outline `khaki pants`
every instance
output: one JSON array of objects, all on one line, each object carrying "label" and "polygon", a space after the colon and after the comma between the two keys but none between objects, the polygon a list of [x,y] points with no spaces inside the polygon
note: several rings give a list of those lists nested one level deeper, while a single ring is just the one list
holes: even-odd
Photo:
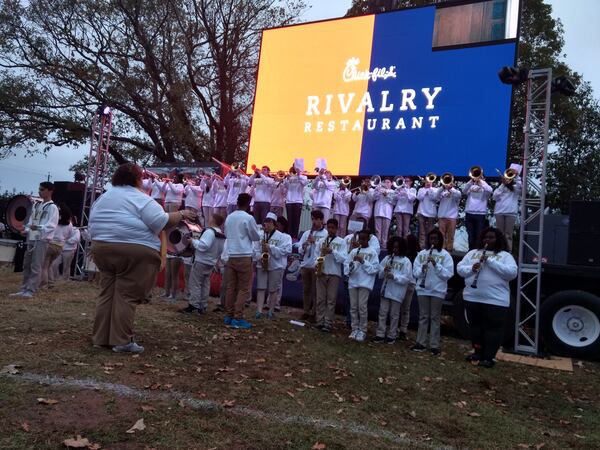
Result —
[{"label": "khaki pants", "polygon": [[212,208],[208,206],[204,206],[202,207],[202,211],[203,219],[202,217],[203,223],[203,225],[205,228],[209,226],[209,220],[212,214]]},{"label": "khaki pants", "polygon": [[48,247],[45,254],[44,263],[42,269],[40,284],[40,288],[49,287],[53,287],[55,279],[55,273],[52,265],[62,252],[62,247],[53,243],[49,243]]},{"label": "khaki pants", "polygon": [[507,241],[508,247],[508,251],[510,252],[512,251],[513,235],[514,227],[516,220],[516,216],[513,215],[497,214],[495,215],[496,221],[496,226],[505,236]]},{"label": "khaki pants", "polygon": [[159,252],[144,245],[93,241],[91,248],[92,257],[100,272],[100,292],[97,304],[93,328],[93,345],[125,345],[132,341],[134,336],[133,327],[136,306],[145,299],[154,282],[161,263]]},{"label": "khaki pants", "polygon": [[366,288],[350,288],[349,291],[350,302],[351,322],[352,331],[359,330],[365,333],[367,332],[368,324],[368,304],[369,296],[371,291]]},{"label": "khaki pants", "polygon": [[379,337],[386,337],[386,327],[389,314],[390,327],[387,330],[387,337],[391,339],[396,339],[400,314],[401,302],[396,301],[381,297],[380,302],[378,322],[378,326],[376,334]]},{"label": "khaki pants", "polygon": [[347,229],[348,217],[347,215],[335,214],[334,217],[338,222],[338,230],[337,235],[342,238],[346,237],[347,233]]},{"label": "khaki pants", "polygon": [[250,290],[250,285],[252,277],[252,259],[249,255],[248,257],[230,257],[225,268],[226,273],[225,276],[227,280],[226,289],[225,307],[226,315],[234,319],[242,319],[245,302],[248,298]]},{"label": "khaki pants", "polygon": [[338,289],[340,278],[334,275],[323,275],[316,278],[316,323],[330,327],[333,325]]},{"label": "khaki pants", "polygon": [[424,249],[426,245],[426,239],[428,234],[434,227],[435,222],[435,218],[423,216],[422,214],[418,214],[417,219],[418,217],[419,229],[419,244],[421,249]]},{"label": "khaki pants", "polygon": [[[77,250],[63,250],[60,256],[56,258],[52,264],[52,268],[53,272],[55,278],[59,278],[65,280],[69,280],[71,268],[71,264],[75,254]],[[60,271],[60,266],[62,263],[62,274]]]},{"label": "khaki pants", "polygon": [[438,223],[439,229],[442,234],[444,238],[444,248],[449,252],[453,251],[453,246],[456,227],[456,219],[444,218],[439,218]]},{"label": "khaki pants", "polygon": [[314,317],[315,315],[316,293],[316,276],[314,268],[301,268],[301,275],[303,287],[303,304],[304,314]]},{"label": "khaki pants", "polygon": [[401,237],[407,237],[410,233],[410,222],[412,215],[407,213],[395,213],[396,220],[397,226],[397,235]]},{"label": "khaki pants", "polygon": [[204,310],[208,307],[208,301],[210,290],[210,278],[213,268],[213,266],[203,264],[195,261],[191,269],[188,283],[190,295],[189,298],[189,304],[196,308]]},{"label": "khaki pants", "polygon": [[37,240],[35,241],[27,241],[27,248],[24,256],[23,271],[23,278],[21,290],[23,292],[35,293],[39,287],[46,253],[49,244],[47,241]]},{"label": "khaki pants", "polygon": [[314,207],[313,206],[312,211],[321,211],[323,214],[323,223],[326,223],[330,216],[330,208],[324,207]]},{"label": "khaki pants", "polygon": [[165,275],[165,294],[174,296],[172,297],[177,297],[179,288],[179,273],[182,262],[181,258],[167,258],[166,262]]},{"label": "khaki pants", "polygon": [[407,332],[408,326],[410,319],[410,313],[413,296],[415,288],[415,284],[409,284],[403,301],[400,308],[400,332],[405,333]]},{"label": "khaki pants", "polygon": [[423,346],[427,346],[427,338],[429,334],[429,340],[430,348],[435,349],[440,349],[440,321],[443,299],[441,298],[430,296],[418,296],[419,308],[419,323],[416,342]]},{"label": "khaki pants", "polygon": [[283,216],[284,208],[283,206],[272,206],[271,204],[270,208],[270,212],[272,212],[277,215],[277,217]]},{"label": "khaki pants", "polygon": [[375,226],[376,236],[380,243],[381,247],[385,248],[387,244],[388,237],[391,220],[387,218],[383,217],[375,217],[374,222]]}]

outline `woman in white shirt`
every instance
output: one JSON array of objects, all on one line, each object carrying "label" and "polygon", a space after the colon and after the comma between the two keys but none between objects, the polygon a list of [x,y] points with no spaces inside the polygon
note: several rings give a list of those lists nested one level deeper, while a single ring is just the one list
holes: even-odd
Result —
[{"label": "woman in white shirt", "polygon": [[467,360],[471,362],[477,361],[481,367],[490,368],[494,366],[494,359],[503,339],[506,319],[510,305],[510,289],[509,282],[517,276],[517,265],[511,254],[507,252],[507,244],[503,233],[496,228],[489,227],[484,229],[480,236],[476,249],[469,251],[457,266],[457,273],[466,280],[463,296],[469,321],[471,338],[474,353],[468,356]]},{"label": "woman in white shirt", "polygon": [[427,234],[427,248],[419,252],[414,262],[413,273],[416,283],[416,288],[419,305],[419,324],[416,342],[410,350],[423,353],[427,348],[427,341],[429,336],[430,353],[437,357],[440,353],[440,321],[443,301],[447,291],[447,282],[454,274],[454,264],[451,256],[444,248],[444,236],[437,228]]},{"label": "woman in white shirt", "polygon": [[158,235],[167,227],[175,225],[183,219],[195,220],[195,213],[191,211],[180,211],[165,213],[159,205],[142,191],[142,169],[135,164],[127,163],[118,167],[112,178],[112,188],[108,189],[92,206],[89,223],[89,230],[92,241],[91,254],[101,274],[101,288],[95,315],[92,340],[94,345],[100,347],[111,347],[116,352],[142,352],[144,348],[134,342],[133,325],[136,305],[142,302],[153,286],[158,271],[161,265],[161,240]]},{"label": "woman in white shirt", "polygon": [[164,183],[163,189],[164,193],[165,211],[170,212],[178,211],[181,207],[184,191],[183,178],[181,174],[176,174],[173,181],[169,180]]},{"label": "woman in white shirt", "polygon": [[[64,243],[61,255],[55,259],[52,267],[55,278],[61,278],[64,280],[68,280],[71,272],[71,264],[79,242],[81,238],[81,233],[75,226],[75,217],[71,216],[70,221],[60,219],[55,234],[55,238],[57,234],[62,237]],[[62,264],[62,273],[59,271]]]}]

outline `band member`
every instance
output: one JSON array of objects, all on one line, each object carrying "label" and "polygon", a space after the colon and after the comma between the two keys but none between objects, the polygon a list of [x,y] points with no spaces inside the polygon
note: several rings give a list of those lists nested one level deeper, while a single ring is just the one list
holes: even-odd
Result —
[{"label": "band member", "polygon": [[476,362],[483,367],[490,368],[494,366],[494,359],[503,339],[506,320],[510,305],[510,289],[509,282],[517,276],[517,265],[513,257],[507,250],[506,240],[503,233],[496,228],[488,227],[483,230],[476,244],[476,249],[469,251],[457,266],[457,273],[465,279],[465,288],[463,294],[467,315],[469,322],[471,339],[474,352],[467,357],[467,361]]},{"label": "band member", "polygon": [[494,213],[496,221],[496,227],[506,236],[508,252],[512,252],[513,235],[514,227],[519,209],[519,200],[521,196],[522,184],[520,177],[508,178],[502,176],[500,180],[500,185],[493,191],[493,199],[495,202],[494,209]]},{"label": "band member", "polygon": [[325,170],[321,170],[313,182],[313,189],[311,193],[313,201],[312,210],[320,210],[323,214],[325,222],[329,219],[333,197],[334,192],[336,188],[336,184],[332,179],[332,175],[330,171]]},{"label": "band member", "polygon": [[184,201],[185,209],[194,211],[197,215],[198,218],[202,212],[202,202],[203,188],[200,186],[195,184],[194,180],[188,180],[184,188],[184,193],[185,197]]},{"label": "band member", "polygon": [[165,182],[156,178],[152,176],[150,178],[152,181],[152,186],[151,190],[150,195],[154,200],[162,206],[164,206],[164,188]]},{"label": "band member", "polygon": [[183,176],[180,174],[175,174],[173,181],[169,179],[164,183],[163,188],[164,197],[165,211],[170,212],[178,211],[181,207],[182,200],[184,191],[183,180]]},{"label": "band member", "polygon": [[[398,340],[405,341],[407,340],[407,333],[410,320],[411,308],[414,296],[415,286],[415,281],[413,277],[407,288],[406,294],[400,308],[400,322],[398,336]],[[420,249],[419,246],[418,239],[414,234],[410,234],[406,237],[407,249],[406,257],[410,260],[414,267],[416,257]]]},{"label": "band member", "polygon": [[153,187],[153,177],[144,170],[143,172],[142,179],[142,191],[148,195],[151,195]]},{"label": "band member", "polygon": [[[287,219],[282,216],[278,216],[275,225],[276,229],[282,233],[285,237],[285,239],[289,239],[290,242],[292,242],[291,236],[287,233],[288,223]],[[279,312],[281,307],[282,292],[283,286],[283,278],[285,274],[285,270],[284,270],[281,274],[282,280],[281,284],[276,296],[276,300],[274,308],[274,312]],[[287,268],[287,260],[286,265],[285,269]]]},{"label": "band member", "polygon": [[492,193],[492,189],[482,176],[471,180],[462,187],[462,194],[467,196],[465,208],[465,223],[468,235],[469,245],[469,249],[474,249],[476,245],[478,237],[485,226],[485,222],[488,206],[488,201]]},{"label": "band member", "polygon": [[52,201],[52,196],[54,189],[53,183],[47,182],[42,182],[39,186],[39,195],[42,199],[42,203],[36,203],[33,207],[29,218],[21,234],[27,237],[27,245],[23,265],[23,279],[21,289],[17,292],[9,295],[13,297],[18,297],[31,298],[38,289],[42,274],[43,265],[50,240],[53,238],[54,232],[58,223],[59,215],[58,209]]},{"label": "band member", "polygon": [[213,200],[212,209],[212,213],[225,217],[227,216],[227,205],[228,191],[223,180],[219,177],[214,177],[212,184],[211,191]]},{"label": "band member", "polygon": [[440,200],[438,208],[438,227],[443,236],[444,248],[449,252],[453,251],[454,237],[456,229],[461,192],[455,188],[453,183],[448,183],[439,188],[439,196]]},{"label": "band member", "polygon": [[112,188],[107,190],[93,205],[90,216],[89,228],[92,241],[91,250],[94,261],[100,271],[100,291],[95,315],[92,341],[95,346],[111,346],[114,352],[141,352],[145,349],[134,341],[133,326],[136,306],[143,302],[155,281],[161,262],[159,233],[167,227],[176,225],[183,219],[195,220],[195,214],[191,211],[178,211],[167,214],[146,195],[140,192],[142,171],[136,164],[127,163],[118,167],[112,178]]},{"label": "band member", "polygon": [[[210,176],[203,176],[200,185],[202,192],[201,202],[202,206],[203,226],[207,228],[209,220],[213,213],[213,203],[214,203],[212,187],[213,181],[217,176],[214,173]],[[224,217],[223,215],[220,217]]]},{"label": "band member", "polygon": [[238,196],[238,209],[227,217],[224,228],[227,239],[227,260],[225,277],[227,278],[225,307],[226,313],[224,320],[225,325],[229,325],[235,328],[249,329],[252,325],[243,318],[244,305],[249,295],[253,269],[254,242],[261,240],[259,230],[253,217],[249,213],[251,197],[247,194],[243,193]]},{"label": "band member", "polygon": [[54,288],[56,270],[54,266],[55,261],[60,261],[60,257],[67,238],[72,233],[71,216],[71,212],[66,204],[62,203],[58,205],[59,211],[59,217],[58,224],[54,231],[54,235],[50,241],[45,255],[40,284],[40,289],[45,288]]},{"label": "band member", "polygon": [[268,314],[269,319],[274,319],[274,311],[283,278],[283,274],[287,265],[287,257],[292,251],[292,241],[290,236],[279,231],[276,227],[277,218],[274,213],[268,212],[263,224],[263,230],[261,233],[261,239],[255,245],[255,259],[257,260],[256,277],[257,301],[257,310],[255,316],[256,320],[262,318],[266,292],[268,292],[268,297],[267,304],[269,309]]},{"label": "band member", "polygon": [[336,219],[329,219],[326,226],[327,232],[327,236],[318,240],[316,244],[316,318],[317,328],[325,332],[331,332],[334,318],[336,302],[338,295],[339,283],[342,277],[343,265],[347,256],[347,251],[345,241],[341,238],[337,236],[338,230],[338,224]]},{"label": "band member", "polygon": [[351,319],[351,325],[352,331],[348,338],[364,343],[367,335],[368,315],[368,299],[373,288],[376,276],[379,270],[379,261],[378,254],[368,246],[370,234],[366,229],[359,232],[359,247],[352,250],[349,254],[344,264],[344,272],[348,277],[348,283],[350,303]]},{"label": "band member", "polygon": [[304,311],[301,320],[307,320],[314,319],[315,315],[316,276],[315,275],[316,253],[316,241],[327,236],[327,232],[323,226],[323,212],[314,209],[311,213],[312,226],[310,230],[305,231],[299,241],[299,253],[302,258],[300,265],[300,269],[303,287],[303,307]]},{"label": "band member", "polygon": [[349,188],[342,182],[334,193],[334,198],[333,213],[334,217],[338,222],[338,236],[344,238],[347,233],[347,226],[350,206],[350,202],[352,195]]},{"label": "band member", "polygon": [[367,222],[364,218],[359,218],[355,220],[362,223],[362,229],[348,235],[344,237],[348,253],[352,250],[359,247],[358,235],[361,230],[365,230],[369,231],[369,237],[368,246],[372,249],[378,254],[379,254],[381,250],[379,241],[375,235],[371,234],[371,231],[368,229]]},{"label": "band member", "polygon": [[[76,217],[71,215],[71,227],[68,228],[68,234],[66,234],[66,239],[62,251],[61,256],[56,259],[53,265],[54,267],[55,278],[61,278],[64,280],[68,280],[71,273],[71,264],[81,238],[80,230],[76,228]],[[57,230],[61,225],[60,220]],[[62,264],[62,272],[59,270]],[[66,229],[64,233],[67,233]]]},{"label": "band member", "polygon": [[261,171],[256,170],[249,180],[249,185],[254,188],[254,193],[253,197],[254,201],[253,206],[253,214],[257,224],[262,224],[270,209],[273,192],[275,188],[275,181],[270,175],[270,168],[267,166],[263,166]]},{"label": "band member", "polygon": [[289,222],[289,232],[293,239],[297,239],[298,237],[301,213],[304,200],[304,188],[307,184],[308,180],[306,176],[298,173],[298,170],[293,166],[292,166],[288,175],[284,181],[284,185],[286,188],[286,206],[287,218]]},{"label": "band member", "polygon": [[175,254],[167,253],[166,258],[164,285],[164,292],[161,296],[161,298],[174,301],[178,299],[179,287],[179,278],[180,271],[183,261],[181,257]]},{"label": "band member", "polygon": [[[389,344],[394,344],[396,340],[400,315],[400,307],[406,295],[407,286],[412,282],[412,265],[410,261],[406,256],[406,239],[396,236],[392,236],[387,243],[388,255],[383,259],[379,265],[379,278],[384,279],[381,289],[378,323],[376,335],[372,342],[385,342]],[[386,335],[386,327],[388,320],[389,315],[389,327]]]},{"label": "band member", "polygon": [[189,303],[187,307],[180,311],[189,314],[205,314],[207,310],[210,290],[210,277],[223,251],[225,240],[225,235],[221,233],[221,228],[224,222],[224,217],[217,215],[213,215],[208,222],[209,227],[205,228],[199,238],[192,240],[192,245],[195,250],[195,257],[191,270],[189,280],[189,290],[190,294]]},{"label": "band member", "polygon": [[285,204],[287,191],[283,178],[275,182],[274,188],[272,193],[270,207],[270,211],[277,215],[279,217],[283,215]]},{"label": "band member", "polygon": [[402,186],[397,189],[395,193],[396,203],[394,209],[394,213],[397,225],[397,235],[401,237],[407,237],[410,233],[410,221],[414,212],[414,204],[416,197],[416,190],[412,187],[413,181],[411,177],[404,177],[404,182]]},{"label": "band member", "polygon": [[440,321],[443,301],[446,297],[447,285],[448,280],[454,275],[454,264],[451,256],[444,248],[444,238],[440,230],[434,229],[427,234],[426,248],[417,255],[414,265],[413,274],[416,281],[416,287],[419,304],[419,324],[416,343],[411,347],[411,351],[420,352],[427,350],[427,339],[429,334],[430,353],[434,356],[440,355]]},{"label": "band member", "polygon": [[361,185],[357,192],[352,194],[352,199],[355,203],[351,220],[355,220],[358,218],[363,218],[367,223],[371,217],[374,199],[374,194],[370,184],[370,178],[366,178],[362,180]]},{"label": "band member", "polygon": [[249,182],[249,177],[239,169],[235,169],[228,172],[223,181],[225,186],[227,189],[227,215],[237,210],[237,200],[239,195],[246,192]]},{"label": "band member", "polygon": [[434,188],[432,183],[426,180],[425,181],[423,187],[420,188],[417,193],[417,198],[419,201],[419,205],[417,211],[417,215],[419,226],[419,243],[421,248],[424,248],[427,234],[433,229],[437,213],[437,203],[439,199],[439,194],[438,189]]},{"label": "band member", "polygon": [[375,203],[374,206],[374,220],[376,236],[382,246],[387,244],[390,225],[396,199],[395,193],[392,189],[392,183],[390,179],[385,179],[380,187],[376,188],[374,194]]}]

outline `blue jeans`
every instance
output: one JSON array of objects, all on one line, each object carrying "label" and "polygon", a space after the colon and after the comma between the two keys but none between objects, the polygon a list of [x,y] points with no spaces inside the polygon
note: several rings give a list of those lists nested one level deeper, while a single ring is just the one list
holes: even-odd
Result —
[{"label": "blue jeans", "polygon": [[477,240],[479,237],[485,226],[486,214],[474,214],[466,213],[465,222],[466,227],[468,235],[469,246],[469,250],[477,248]]}]

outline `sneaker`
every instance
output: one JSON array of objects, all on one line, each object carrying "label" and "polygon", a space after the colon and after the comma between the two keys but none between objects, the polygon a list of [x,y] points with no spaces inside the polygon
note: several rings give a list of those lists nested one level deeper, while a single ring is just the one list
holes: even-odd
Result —
[{"label": "sneaker", "polygon": [[133,342],[128,343],[130,344],[113,346],[112,350],[115,352],[124,352],[137,353],[141,353],[144,351],[144,347],[139,345],[138,344],[134,342]]},{"label": "sneaker", "polygon": [[219,305],[217,305],[213,310],[213,312],[220,312],[224,311],[224,310],[223,306]]},{"label": "sneaker", "polygon": [[233,328],[240,329],[248,329],[252,328],[252,324],[251,324],[244,319],[235,319],[231,320],[231,325]]},{"label": "sneaker", "polygon": [[348,335],[349,339],[351,339],[356,340],[357,336],[357,333],[359,333],[359,330],[353,330],[349,336]]},{"label": "sneaker", "polygon": [[483,356],[477,353],[471,353],[465,357],[465,360],[468,362],[477,362],[481,360]]},{"label": "sneaker", "polygon": [[406,341],[407,339],[406,333],[400,331],[398,334],[397,339],[401,341]]},{"label": "sneaker", "polygon": [[478,366],[486,368],[493,368],[495,364],[496,363],[492,360],[480,360]]},{"label": "sneaker", "polygon": [[356,337],[356,341],[361,343],[365,341],[367,336],[366,333],[359,330],[357,333]]},{"label": "sneaker", "polygon": [[9,297],[19,297],[24,293],[23,291],[19,291],[19,292],[9,294]]},{"label": "sneaker", "polygon": [[25,291],[18,296],[21,298],[31,298],[33,297],[33,293],[28,291]]},{"label": "sneaker", "polygon": [[188,307],[179,310],[179,312],[186,314],[203,314],[203,311],[199,308],[197,308],[191,305],[186,306]]},{"label": "sneaker", "polygon": [[441,354],[441,350],[438,348],[431,348],[431,350],[430,351],[432,356],[439,356]]},{"label": "sneaker", "polygon": [[320,331],[327,333],[331,333],[332,331],[332,327],[329,325],[323,325],[320,329]]},{"label": "sneaker", "polygon": [[232,324],[232,318],[228,316],[225,316],[224,319],[223,323],[228,326]]},{"label": "sneaker", "polygon": [[273,320],[275,317],[274,313],[271,311],[270,310],[267,314],[267,318],[270,320]]},{"label": "sneaker", "polygon": [[274,311],[278,313],[279,311],[280,313],[281,309],[280,307],[276,307],[275,306]]},{"label": "sneaker", "polygon": [[172,296],[169,293],[165,292],[161,295],[160,294],[160,298],[165,298],[163,299],[169,298]]},{"label": "sneaker", "polygon": [[418,344],[414,344],[410,349],[411,351],[418,352],[422,352],[426,351],[426,347],[422,345],[417,343]]},{"label": "sneaker", "polygon": [[385,339],[385,343],[391,345],[396,343],[396,339],[387,337]]},{"label": "sneaker", "polygon": [[371,341],[375,343],[383,343],[386,339],[384,337],[376,336],[371,340]]},{"label": "sneaker", "polygon": [[261,319],[263,318],[263,314],[261,312],[257,311],[255,314],[255,319]]}]

